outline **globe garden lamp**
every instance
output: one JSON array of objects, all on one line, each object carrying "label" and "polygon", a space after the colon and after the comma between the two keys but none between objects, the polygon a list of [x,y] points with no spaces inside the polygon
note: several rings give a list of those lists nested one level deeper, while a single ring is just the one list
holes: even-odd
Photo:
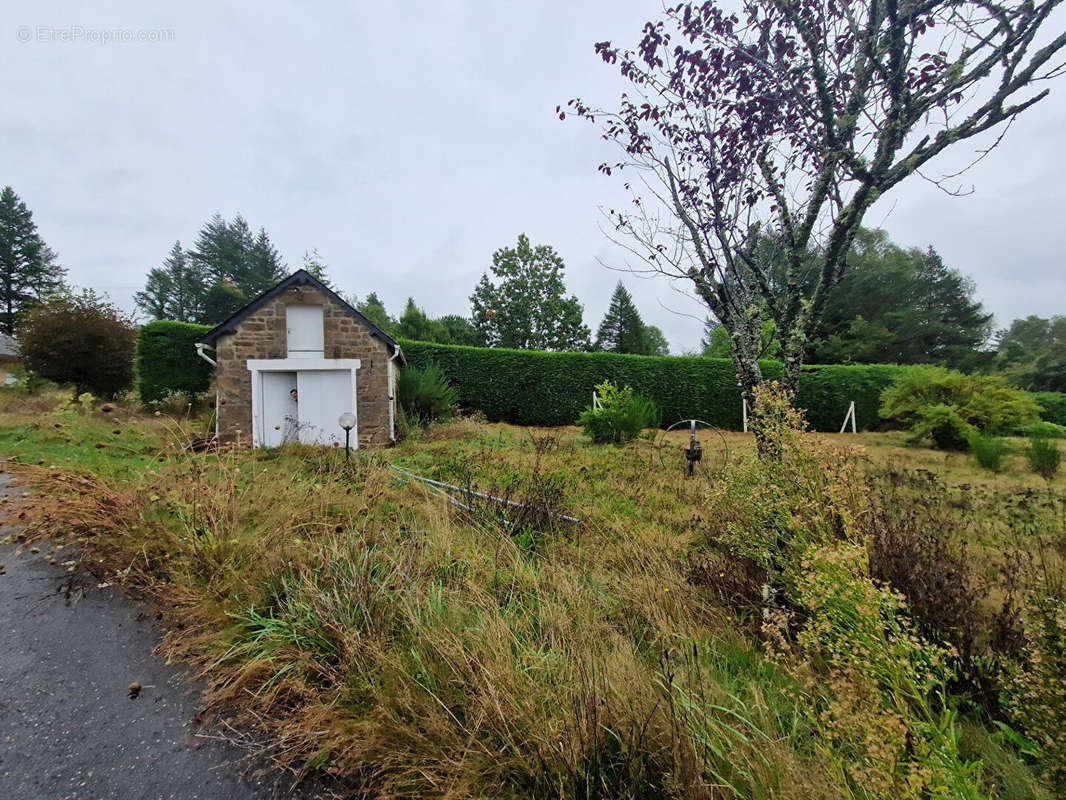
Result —
[{"label": "globe garden lamp", "polygon": [[338,422],[341,428],[345,429],[345,460],[348,461],[350,457],[350,433],[356,422],[356,418],[354,414],[350,412],[345,412],[340,415]]}]

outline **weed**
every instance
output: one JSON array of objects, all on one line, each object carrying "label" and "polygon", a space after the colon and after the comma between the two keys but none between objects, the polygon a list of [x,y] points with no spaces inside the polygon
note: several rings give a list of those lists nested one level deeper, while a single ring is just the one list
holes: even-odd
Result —
[{"label": "weed", "polygon": [[976,435],[969,440],[969,447],[977,462],[984,469],[997,473],[1001,471],[1003,458],[1007,450],[1007,443],[1003,438],[990,435]]},{"label": "weed", "polygon": [[1049,482],[1053,480],[1058,472],[1061,461],[1061,452],[1053,441],[1043,437],[1034,437],[1029,440],[1029,446],[1026,452],[1030,467],[1033,472]]}]

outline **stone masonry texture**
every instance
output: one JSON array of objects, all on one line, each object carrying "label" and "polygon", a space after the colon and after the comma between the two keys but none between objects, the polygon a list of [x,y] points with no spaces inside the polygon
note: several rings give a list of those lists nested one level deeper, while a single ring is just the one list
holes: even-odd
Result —
[{"label": "stone masonry texture", "polygon": [[[320,305],[324,307],[324,356],[328,359],[360,359],[361,365],[357,373],[357,409],[359,446],[387,445],[390,441],[388,369],[387,362],[391,354],[390,347],[333,300],[312,287],[301,287],[296,291],[287,291],[276,297],[237,324],[235,333],[221,336],[216,343],[216,387],[219,394],[219,435],[226,441],[251,441],[252,425],[251,392],[251,374],[246,367],[248,359],[284,359],[287,354],[286,329],[286,305]],[[394,388],[398,369],[394,368]]]}]

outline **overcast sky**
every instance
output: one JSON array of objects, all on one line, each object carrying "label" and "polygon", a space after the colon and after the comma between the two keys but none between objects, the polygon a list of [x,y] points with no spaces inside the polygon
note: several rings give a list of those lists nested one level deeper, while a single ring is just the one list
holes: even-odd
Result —
[{"label": "overcast sky", "polygon": [[[584,302],[586,322],[595,332],[618,276],[599,263],[624,267],[622,256],[603,237],[600,209],[622,202],[620,183],[597,173],[597,165],[614,154],[587,123],[557,120],[554,107],[575,96],[608,106],[623,88],[619,78],[592,53],[596,40],[635,45],[642,25],[662,7],[654,0],[583,0],[575,2],[448,2],[360,5],[359,9],[264,1],[253,3],[32,3],[8,4],[0,36],[2,104],[0,108],[0,185],[10,184],[31,209],[43,238],[57,251],[74,284],[103,290],[128,310],[149,269],[160,264],[176,239],[188,246],[211,214],[243,214],[254,228],[264,226],[292,270],[311,247],[320,250],[334,282],[347,294],[377,291],[394,314],[411,294],[432,315],[469,314],[469,294],[497,248],[513,244],[520,232],[556,248],[566,261],[568,287]],[[1066,219],[1066,80],[1058,81],[1048,98],[1017,120],[1003,145],[964,177],[974,194],[956,199],[917,179],[891,194],[868,214],[866,223],[885,227],[900,245],[937,248],[947,263],[977,280],[979,297],[1003,325],[1017,316],[1066,314],[1066,275],[1063,247]],[[623,276],[647,322],[661,326],[676,354],[697,346],[703,310],[663,280]],[[950,166],[972,157],[975,145],[965,145]]]}]

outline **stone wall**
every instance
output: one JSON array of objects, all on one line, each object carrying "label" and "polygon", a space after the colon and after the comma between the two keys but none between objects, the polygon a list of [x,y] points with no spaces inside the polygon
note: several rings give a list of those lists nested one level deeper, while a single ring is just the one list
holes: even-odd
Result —
[{"label": "stone wall", "polygon": [[[287,357],[285,306],[290,305],[322,305],[324,322],[324,357],[330,359],[361,359],[361,365],[357,373],[357,409],[359,446],[382,445],[390,443],[388,373],[389,346],[379,338],[371,335],[370,329],[347,313],[341,306],[312,287],[301,287],[297,291],[285,291],[239,322],[236,333],[220,336],[216,343],[216,387],[219,394],[219,435],[225,439],[251,441],[252,425],[251,392],[251,376],[246,363],[249,359],[277,359]],[[393,369],[395,382],[398,370],[397,364]]]}]

